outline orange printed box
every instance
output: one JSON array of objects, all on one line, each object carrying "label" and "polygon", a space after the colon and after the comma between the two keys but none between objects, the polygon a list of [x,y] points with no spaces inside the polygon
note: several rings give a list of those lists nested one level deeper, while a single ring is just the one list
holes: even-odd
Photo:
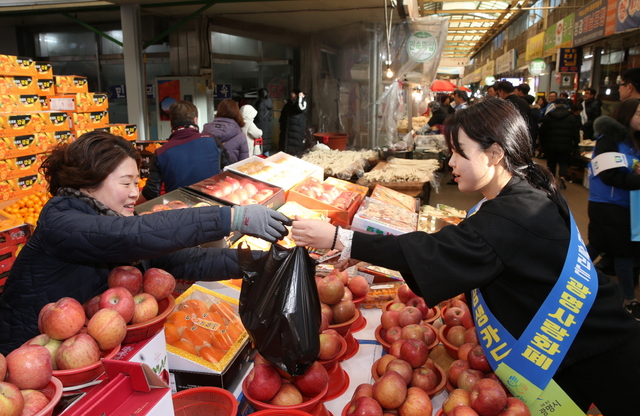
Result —
[{"label": "orange printed box", "polygon": [[44,153],[37,154],[29,155],[0,160],[0,180],[14,179],[17,178],[37,174],[39,169],[46,154]]},{"label": "orange printed box", "polygon": [[32,133],[36,133],[48,131],[60,131],[69,130],[69,118],[66,112],[38,112],[36,113],[12,114],[0,114],[0,137],[8,137],[19,136]]},{"label": "orange printed box", "polygon": [[0,94],[38,94],[39,92],[36,78],[32,76],[0,76]]},{"label": "orange printed box", "polygon": [[5,75],[35,75],[34,62],[31,58],[21,57],[10,55],[0,55],[0,74]]},{"label": "orange printed box", "polygon": [[29,94],[15,95],[0,95],[0,113],[35,112],[42,110],[38,94]]},{"label": "orange printed box", "polygon": [[49,106],[51,110],[58,111],[85,112],[104,111],[108,109],[108,97],[106,93],[89,93],[80,93],[60,95],[49,96]]},{"label": "orange printed box", "polygon": [[129,141],[134,141],[138,140],[137,125],[133,124],[109,124],[108,126],[110,133],[114,134],[114,135],[122,137]]},{"label": "orange printed box", "polygon": [[8,200],[17,199],[41,191],[45,189],[45,178],[39,173],[18,178],[3,180],[5,181],[0,181],[0,198],[5,201]]},{"label": "orange printed box", "polygon": [[55,84],[55,94],[80,93],[84,93],[88,92],[88,85],[87,78],[80,76],[71,75],[67,76],[54,76]]},{"label": "orange printed box", "polygon": [[37,78],[36,82],[37,86],[37,93],[41,96],[47,96],[55,94],[55,83],[53,78]]},{"label": "orange printed box", "polygon": [[25,135],[12,137],[0,137],[0,158],[3,159],[30,155],[49,151],[57,145],[61,143],[66,143],[74,140],[75,136],[70,130],[65,131],[45,132],[33,133]]},{"label": "orange printed box", "polygon": [[94,129],[102,127],[106,127],[109,122],[109,116],[108,111],[97,111],[95,112],[67,112],[71,124],[71,128],[75,130]]},{"label": "orange printed box", "polygon": [[34,64],[34,68],[36,76],[41,77],[52,78],[53,76],[53,71],[51,62],[41,61],[35,61]]},{"label": "orange printed box", "polygon": [[41,111],[46,111],[50,110],[49,105],[48,96],[44,95],[39,95],[38,98],[39,98],[40,106]]}]

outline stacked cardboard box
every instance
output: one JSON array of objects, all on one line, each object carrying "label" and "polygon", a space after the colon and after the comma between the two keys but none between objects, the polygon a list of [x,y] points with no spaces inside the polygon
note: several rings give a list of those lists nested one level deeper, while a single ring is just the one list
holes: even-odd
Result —
[{"label": "stacked cardboard box", "polygon": [[19,252],[33,232],[33,227],[14,218],[0,209],[0,293],[2,293],[4,284],[11,268]]}]

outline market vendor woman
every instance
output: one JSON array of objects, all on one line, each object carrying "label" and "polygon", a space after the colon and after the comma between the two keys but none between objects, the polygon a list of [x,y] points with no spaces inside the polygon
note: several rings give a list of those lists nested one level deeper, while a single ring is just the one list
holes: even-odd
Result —
[{"label": "market vendor woman", "polygon": [[153,267],[164,269],[178,279],[210,281],[241,277],[236,250],[196,247],[204,243],[221,239],[235,230],[274,242],[287,234],[283,223],[290,222],[284,215],[259,205],[226,207],[214,206],[164,211],[138,217],[133,209],[139,194],[139,171],[141,158],[130,142],[106,132],[89,132],[70,144],[59,145],[43,163],[42,167],[52,197],[43,208],[34,233],[17,257],[0,298],[0,352],[5,355],[39,333],[37,323],[39,311],[45,305],[65,297],[72,297],[82,303],[105,290],[109,273],[115,266],[136,264],[142,269]]},{"label": "market vendor woman", "polygon": [[[427,304],[433,305],[462,293],[473,291],[476,324],[485,352],[489,347],[494,360],[507,365],[544,390],[556,383],[565,393],[552,392],[551,401],[563,395],[562,408],[574,406],[577,411],[563,414],[582,414],[594,403],[605,416],[638,414],[640,400],[640,326],[622,306],[623,298],[617,284],[593,268],[566,203],[558,191],[550,174],[545,168],[533,162],[526,122],[511,104],[502,100],[486,100],[455,113],[445,121],[446,140],[453,154],[450,161],[455,181],[462,192],[481,192],[485,198],[459,226],[448,226],[434,234],[415,232],[399,236],[370,235],[336,228],[329,223],[308,220],[294,221],[292,234],[298,245],[342,250],[342,255],[400,271],[412,290],[425,298]],[[488,322],[498,332],[499,344],[489,346],[493,332],[485,331]],[[530,343],[522,349],[521,340]]]}]

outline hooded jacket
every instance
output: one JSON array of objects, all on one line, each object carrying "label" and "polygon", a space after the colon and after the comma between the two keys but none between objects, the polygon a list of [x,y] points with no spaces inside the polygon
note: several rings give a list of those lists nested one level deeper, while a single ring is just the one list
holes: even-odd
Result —
[{"label": "hooded jacket", "polygon": [[254,140],[258,138],[262,137],[263,132],[255,125],[254,120],[257,114],[257,110],[253,106],[249,105],[245,105],[240,108],[240,112],[243,118],[245,124],[241,130],[245,135],[247,139],[247,143],[249,156],[257,155],[263,152],[254,153]]},{"label": "hooded jacket", "polygon": [[287,101],[281,112],[280,121],[280,150],[281,150],[291,155],[298,156],[302,154],[304,150],[306,121],[305,112],[307,107],[307,103],[304,97],[299,96],[297,101],[286,100]]},{"label": "hooded jacket", "polygon": [[220,140],[227,150],[233,163],[248,158],[249,154],[246,137],[245,135],[236,121],[232,119],[224,117],[218,117],[203,126],[203,133],[215,137]]},{"label": "hooded jacket", "polygon": [[257,115],[254,122],[258,128],[262,130],[263,146],[263,153],[269,152],[271,148],[272,122],[273,116],[273,104],[271,99],[268,98],[263,100],[257,100],[256,105]]},{"label": "hooded jacket", "polygon": [[560,106],[556,106],[555,110],[549,113],[542,118],[539,133],[541,145],[545,153],[554,153],[571,154],[578,145],[580,140],[580,128],[579,121],[566,107]]}]

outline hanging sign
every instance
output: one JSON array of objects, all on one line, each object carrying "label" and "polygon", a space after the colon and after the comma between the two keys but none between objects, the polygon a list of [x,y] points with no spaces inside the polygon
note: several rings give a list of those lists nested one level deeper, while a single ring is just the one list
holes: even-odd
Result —
[{"label": "hanging sign", "polygon": [[231,84],[214,84],[213,95],[213,99],[230,99],[231,97]]},{"label": "hanging sign", "polygon": [[546,62],[542,59],[535,59],[529,63],[529,71],[532,75],[537,76],[541,74],[545,71],[546,67]]},{"label": "hanging sign", "polygon": [[605,28],[607,9],[608,4],[606,0],[596,0],[577,10],[575,16],[574,28],[573,45],[575,47],[589,43],[605,36]]},{"label": "hanging sign", "polygon": [[556,61],[556,72],[579,72],[579,56],[577,48],[559,48]]},{"label": "hanging sign", "polygon": [[525,54],[525,61],[530,61],[539,58],[543,57],[544,37],[546,35],[542,32],[538,34],[527,39],[526,49]]},{"label": "hanging sign", "polygon": [[616,26],[616,33],[623,32],[632,29],[637,29],[640,25],[640,6],[638,0],[619,0],[617,5],[616,18],[617,19]]},{"label": "hanging sign", "polygon": [[558,48],[565,47],[571,47],[573,35],[574,19],[575,13],[572,13],[549,27],[546,29],[544,39],[544,56],[550,56],[555,54]]},{"label": "hanging sign", "polygon": [[412,34],[407,43],[407,54],[413,59],[419,62],[424,62],[430,60],[436,53],[438,47],[436,38],[430,33],[425,31],[421,31]]},{"label": "hanging sign", "polygon": [[484,79],[485,85],[491,86],[492,85],[496,82],[495,77],[491,76],[489,76]]}]

